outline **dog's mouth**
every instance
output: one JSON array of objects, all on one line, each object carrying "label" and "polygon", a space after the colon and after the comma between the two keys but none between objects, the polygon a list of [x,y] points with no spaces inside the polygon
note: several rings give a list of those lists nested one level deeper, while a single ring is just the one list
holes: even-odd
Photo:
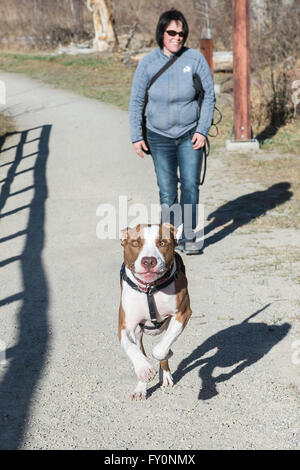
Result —
[{"label": "dog's mouth", "polygon": [[165,274],[166,270],[160,271],[148,270],[144,270],[146,271],[136,272],[135,271],[135,276],[145,282],[150,283],[155,281],[161,277]]}]

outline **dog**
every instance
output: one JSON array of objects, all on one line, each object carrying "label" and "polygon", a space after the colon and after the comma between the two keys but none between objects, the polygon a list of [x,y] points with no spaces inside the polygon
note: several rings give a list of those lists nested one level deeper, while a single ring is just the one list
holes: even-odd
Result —
[{"label": "dog", "polygon": [[138,401],[145,400],[147,393],[147,383],[153,380],[157,372],[146,356],[142,340],[143,334],[156,335],[164,333],[159,343],[153,348],[152,355],[160,364],[160,377],[163,387],[173,387],[173,379],[169,367],[168,360],[173,354],[170,348],[182,332],[187,324],[192,313],[191,309],[184,264],[180,256],[175,251],[180,234],[173,225],[166,223],[155,225],[140,224],[133,228],[127,228],[122,231],[121,244],[124,249],[124,262],[120,271],[121,295],[119,311],[119,341],[132,363],[139,382],[130,396],[131,400]]}]

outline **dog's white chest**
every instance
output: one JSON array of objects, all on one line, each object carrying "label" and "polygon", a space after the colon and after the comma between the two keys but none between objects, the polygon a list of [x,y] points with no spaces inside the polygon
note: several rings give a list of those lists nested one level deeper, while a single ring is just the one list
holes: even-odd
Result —
[{"label": "dog's white chest", "polygon": [[[122,299],[122,303],[124,310],[128,329],[133,330],[135,329],[136,325],[142,322],[148,322],[151,326],[151,320],[147,298],[147,294],[132,289],[125,281],[123,284]],[[154,299],[158,314],[156,320],[160,321],[164,320],[167,316],[175,315],[177,311],[176,304],[175,284],[174,282],[164,289],[154,294]]]}]

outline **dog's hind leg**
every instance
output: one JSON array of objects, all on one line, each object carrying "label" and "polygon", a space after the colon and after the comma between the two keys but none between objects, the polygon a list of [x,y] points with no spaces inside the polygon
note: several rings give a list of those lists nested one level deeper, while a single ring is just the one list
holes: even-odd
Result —
[{"label": "dog's hind leg", "polygon": [[168,360],[161,360],[160,363],[159,377],[160,379],[161,385],[163,388],[172,387],[173,385],[173,380],[169,367]]}]

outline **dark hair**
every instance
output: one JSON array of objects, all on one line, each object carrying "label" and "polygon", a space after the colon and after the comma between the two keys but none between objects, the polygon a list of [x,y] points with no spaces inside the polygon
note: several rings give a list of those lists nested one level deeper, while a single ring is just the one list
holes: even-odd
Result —
[{"label": "dark hair", "polygon": [[181,22],[183,30],[184,35],[183,42],[183,46],[186,41],[188,36],[189,31],[187,22],[184,16],[180,11],[173,9],[164,12],[160,17],[156,29],[156,40],[160,48],[163,49],[163,37],[166,30],[171,21]]}]

